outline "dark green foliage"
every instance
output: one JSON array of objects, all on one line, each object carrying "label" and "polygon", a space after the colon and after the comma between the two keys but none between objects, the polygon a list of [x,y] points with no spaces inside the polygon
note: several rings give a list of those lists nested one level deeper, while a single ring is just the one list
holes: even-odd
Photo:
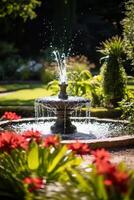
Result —
[{"label": "dark green foliage", "polygon": [[18,77],[16,71],[18,68],[19,67],[24,63],[23,59],[16,55],[12,56],[10,56],[2,62],[0,62],[0,80],[6,81],[7,80],[15,80],[19,79],[20,81],[20,79],[19,75]]},{"label": "dark green foliage", "polygon": [[123,118],[128,119],[133,126],[134,124],[134,98],[130,99],[126,99],[128,100],[124,99],[124,100],[120,102],[120,106],[123,111],[122,119]]},{"label": "dark green foliage", "polygon": [[114,37],[113,38],[104,42],[100,51],[105,57],[104,56],[105,61],[101,69],[102,81],[102,85],[104,94],[105,102],[107,106],[117,106],[119,101],[120,101],[124,98],[126,85],[126,76],[124,68],[122,63],[123,63],[122,57],[124,53],[123,50],[123,43],[121,39],[122,38]]},{"label": "dark green foliage", "polygon": [[26,191],[23,184],[21,180],[22,179],[28,174],[26,159],[25,160],[26,155],[23,151],[15,150],[9,155],[8,153],[4,152],[5,153],[0,152],[0,199],[15,200],[19,199],[22,200],[23,200],[25,195],[26,195]]},{"label": "dark green foliage", "polygon": [[[86,55],[90,58],[92,62],[97,62],[98,67],[98,56],[96,53],[96,46],[98,46],[101,41],[114,35],[120,33],[121,26],[120,22],[123,18],[122,5],[122,0],[115,1],[111,0],[106,1],[104,0],[83,0],[85,1],[77,0],[68,0],[68,4],[65,9],[63,2],[66,2],[63,0],[36,0],[36,2],[41,2],[41,6],[34,10],[31,7],[28,11],[25,11],[24,16],[26,15],[31,16],[31,9],[32,9],[32,14],[35,10],[38,17],[34,20],[28,20],[24,24],[18,15],[22,15],[24,3],[27,4],[27,8],[33,0],[5,0],[7,1],[0,0],[0,13],[2,13],[7,17],[0,18],[0,25],[1,29],[0,34],[0,39],[3,40],[4,39],[8,41],[14,42],[23,55],[32,57],[40,54],[40,50],[48,48],[53,41],[54,38],[55,42],[55,46],[63,46],[65,42],[67,47],[71,47],[73,53],[78,54]],[[7,11],[7,5],[11,2],[18,4],[18,9],[16,12],[16,6],[12,7],[10,17]],[[18,16],[14,21],[12,15]],[[64,24],[65,26],[68,33],[64,32]],[[68,37],[71,40],[69,45]],[[62,38],[63,42],[60,41]]]},{"label": "dark green foliage", "polygon": [[15,47],[13,43],[9,43],[5,41],[0,41],[0,58],[3,59],[14,54],[15,53],[19,52],[18,51]]},{"label": "dark green foliage", "polygon": [[125,12],[126,16],[124,20],[123,20],[124,36],[124,49],[128,56],[128,58],[132,60],[132,64],[134,65],[134,2],[133,0],[129,0],[126,4],[126,14]]},{"label": "dark green foliage", "polygon": [[118,119],[120,118],[122,114],[122,110],[119,108],[113,108],[109,109],[105,108],[91,108],[90,113],[91,113],[91,117],[107,118]]},{"label": "dark green foliage", "polygon": [[[0,41],[0,80],[4,80],[4,81],[8,79],[8,80],[17,79],[16,76],[15,78],[17,68],[21,66],[24,62],[22,58],[18,55],[18,50],[14,45],[14,44],[3,41]],[[19,78],[20,80],[20,77]]]}]

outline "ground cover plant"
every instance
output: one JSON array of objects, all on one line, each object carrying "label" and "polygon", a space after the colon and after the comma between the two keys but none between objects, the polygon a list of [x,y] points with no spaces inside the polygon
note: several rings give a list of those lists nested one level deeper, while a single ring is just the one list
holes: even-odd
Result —
[{"label": "ground cover plant", "polygon": [[[62,144],[59,135],[49,135],[43,138],[40,131],[31,129],[33,130],[28,130],[21,133],[8,131],[1,131],[0,134],[0,199],[24,199],[28,200],[39,199],[47,199],[60,200],[61,198],[65,200],[73,199],[90,200],[133,200],[134,196],[134,171],[126,168],[123,163],[116,165],[110,161],[110,153],[104,149],[92,149],[85,143],[80,143],[80,141],[75,141],[69,144]],[[15,113],[5,112],[1,118],[2,119],[14,120],[22,118]],[[93,160],[86,160],[86,164],[84,161],[84,156],[91,155]]]}]

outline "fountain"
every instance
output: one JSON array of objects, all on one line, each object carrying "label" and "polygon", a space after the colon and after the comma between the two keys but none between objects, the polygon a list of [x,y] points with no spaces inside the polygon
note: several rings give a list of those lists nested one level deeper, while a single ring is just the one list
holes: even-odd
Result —
[{"label": "fountain", "polygon": [[24,131],[32,129],[37,130],[41,132],[43,136],[50,134],[60,134],[63,141],[67,143],[74,140],[80,140],[90,144],[90,146],[105,147],[114,147],[130,145],[134,145],[134,136],[129,134],[133,134],[133,131],[129,133],[127,127],[129,122],[121,120],[102,119],[90,117],[90,111],[89,113],[90,104],[90,100],[85,98],[81,97],[68,96],[67,91],[67,87],[68,85],[66,69],[65,55],[60,56],[59,51],[53,51],[58,65],[59,77],[59,88],[60,88],[58,96],[42,97],[35,99],[35,118],[30,118],[17,120],[12,122],[6,121],[0,122],[0,129],[16,131],[16,132],[20,133]]},{"label": "fountain", "polygon": [[90,102],[90,100],[80,97],[67,96],[67,91],[66,91],[68,84],[67,84],[66,65],[64,53],[61,57],[58,51],[54,51],[53,53],[54,53],[58,65],[59,73],[59,82],[60,91],[58,96],[56,97],[51,97],[39,98],[35,100],[35,108],[37,115],[36,114],[37,119],[39,116],[39,112],[38,112],[41,108],[41,110],[46,109],[51,111],[55,114],[56,118],[56,122],[51,126],[51,129],[52,133],[69,134],[75,133],[77,130],[76,126],[72,124],[71,120],[71,116],[74,111],[75,113],[75,110],[79,110],[79,108],[89,106]]}]

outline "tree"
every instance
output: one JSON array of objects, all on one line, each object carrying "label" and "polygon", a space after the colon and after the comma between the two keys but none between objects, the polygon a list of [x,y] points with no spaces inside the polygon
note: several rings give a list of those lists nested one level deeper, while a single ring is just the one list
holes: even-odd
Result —
[{"label": "tree", "polygon": [[19,16],[23,18],[25,21],[27,18],[31,18],[32,19],[36,17],[35,8],[40,5],[40,1],[38,0],[16,0],[18,1],[14,0],[1,0],[0,3],[0,18],[2,18],[8,16],[12,16],[14,17]]},{"label": "tree", "polygon": [[133,0],[129,0],[126,4],[126,16],[123,22],[124,32],[124,49],[128,56],[128,58],[132,60],[132,64],[134,65],[134,2]]}]

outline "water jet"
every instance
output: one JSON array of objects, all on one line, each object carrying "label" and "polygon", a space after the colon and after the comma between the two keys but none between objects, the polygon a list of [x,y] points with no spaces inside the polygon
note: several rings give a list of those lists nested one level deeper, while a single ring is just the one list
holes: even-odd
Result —
[{"label": "water jet", "polygon": [[78,97],[68,96],[67,91],[67,85],[68,87],[67,79],[66,68],[65,55],[63,54],[60,56],[59,52],[57,51],[52,52],[54,53],[57,63],[59,71],[59,89],[60,87],[59,95],[56,97],[51,97],[39,98],[35,100],[35,110],[37,110],[37,118],[39,117],[38,110],[41,109],[41,110],[46,109],[51,111],[52,110],[56,117],[56,121],[51,127],[51,129],[52,133],[67,134],[71,134],[76,132],[77,130],[76,126],[73,123],[72,125],[71,119],[72,113],[84,106],[84,107],[90,104],[90,100],[86,99],[82,97]]}]

